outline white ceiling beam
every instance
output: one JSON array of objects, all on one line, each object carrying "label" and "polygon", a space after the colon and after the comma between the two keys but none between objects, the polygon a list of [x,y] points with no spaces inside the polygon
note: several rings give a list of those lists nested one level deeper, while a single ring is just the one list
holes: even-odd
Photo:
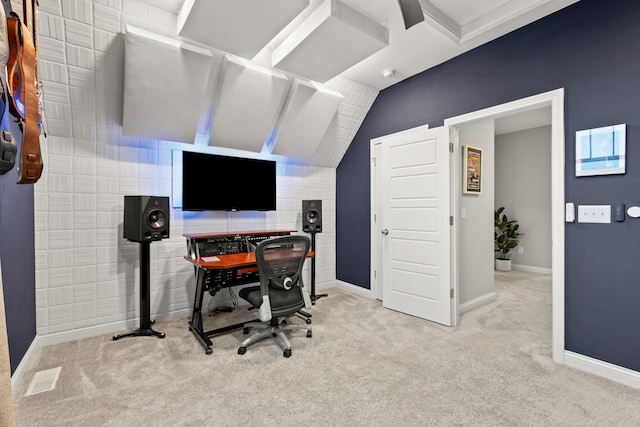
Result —
[{"label": "white ceiling beam", "polygon": [[299,14],[309,6],[309,0],[186,0],[177,18],[177,25],[178,35],[204,44],[225,52],[233,54],[250,60],[260,51],[284,28]]},{"label": "white ceiling beam", "polygon": [[337,0],[326,0],[279,45],[273,50],[271,64],[275,68],[315,81],[324,83],[359,62],[388,45],[388,28],[376,22],[349,6]]},{"label": "white ceiling beam", "polygon": [[461,26],[451,18],[427,0],[420,0],[423,12],[427,21],[431,23],[434,27],[444,35],[456,43],[460,43],[462,32]]}]

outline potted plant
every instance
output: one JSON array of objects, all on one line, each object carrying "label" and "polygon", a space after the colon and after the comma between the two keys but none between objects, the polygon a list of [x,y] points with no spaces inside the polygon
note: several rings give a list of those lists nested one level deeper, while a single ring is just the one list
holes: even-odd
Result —
[{"label": "potted plant", "polygon": [[511,261],[509,253],[510,251],[518,246],[520,237],[525,234],[519,232],[519,225],[516,220],[509,220],[506,214],[504,214],[505,207],[501,207],[495,211],[495,227],[494,231],[495,241],[495,250],[497,254],[495,262],[495,269],[499,271],[511,271]]}]

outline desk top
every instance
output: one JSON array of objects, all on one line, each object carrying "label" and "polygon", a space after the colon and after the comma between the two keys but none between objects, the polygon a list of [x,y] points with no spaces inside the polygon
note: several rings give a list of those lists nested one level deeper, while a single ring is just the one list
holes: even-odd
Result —
[{"label": "desk top", "polygon": [[[185,254],[184,258],[198,267],[206,269],[223,269],[243,267],[252,267],[256,265],[255,252],[245,253],[227,254],[194,259],[186,255]],[[306,258],[310,258],[315,256],[315,252],[309,251]]]},{"label": "desk top", "polygon": [[213,233],[205,233],[187,234],[183,234],[184,237],[192,239],[202,239],[216,237],[232,236],[255,235],[269,234],[294,233],[298,230],[260,230],[258,231],[241,231],[235,232]]}]

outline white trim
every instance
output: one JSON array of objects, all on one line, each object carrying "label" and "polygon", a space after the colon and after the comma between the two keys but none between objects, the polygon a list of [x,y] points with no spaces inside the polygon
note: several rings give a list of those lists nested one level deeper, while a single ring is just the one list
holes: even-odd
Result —
[{"label": "white trim", "polygon": [[[447,119],[444,122],[445,126],[454,127],[475,121],[488,119],[547,106],[551,106],[552,126],[552,133],[551,137],[552,147],[551,161],[552,165],[552,271],[552,348],[553,360],[558,363],[564,363],[565,330],[565,300],[564,277],[565,273],[564,258],[565,251],[564,194],[565,180],[564,171],[565,146],[564,131],[564,88],[547,92]],[[460,175],[460,162],[454,162],[455,168],[454,179]],[[460,151],[458,139],[451,139],[454,144],[454,154]],[[453,212],[457,212],[457,198],[452,196],[454,201]],[[454,291],[458,295],[458,284],[453,280]],[[457,253],[451,262],[456,263],[452,268],[457,268]],[[453,192],[458,187],[451,187]]]},{"label": "white trim", "polygon": [[36,336],[22,358],[19,364],[14,372],[11,377],[11,381],[12,393],[15,395],[18,386],[22,381],[31,364],[34,359],[38,349],[41,347],[38,336]]},{"label": "white trim", "polygon": [[498,298],[495,292],[491,292],[462,304],[459,304],[458,309],[458,313],[461,314],[472,310],[494,301]]},{"label": "white trim", "polygon": [[606,362],[569,351],[564,351],[564,361],[565,365],[569,366],[594,375],[599,376],[640,390],[640,372],[635,371]]},{"label": "white trim", "polygon": [[361,287],[344,281],[336,280],[335,287],[348,293],[370,299],[375,299],[374,295],[371,289],[366,289]]},{"label": "white trim", "polygon": [[514,270],[528,272],[541,274],[552,275],[553,270],[549,268],[544,268],[540,267],[530,266],[516,264],[512,264],[512,269]]}]

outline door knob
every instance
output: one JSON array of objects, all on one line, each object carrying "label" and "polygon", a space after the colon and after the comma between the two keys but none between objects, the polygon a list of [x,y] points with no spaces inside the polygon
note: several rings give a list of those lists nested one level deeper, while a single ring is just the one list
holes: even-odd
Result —
[{"label": "door knob", "polygon": [[382,232],[383,235],[388,235],[389,233],[388,229],[383,229]]}]

